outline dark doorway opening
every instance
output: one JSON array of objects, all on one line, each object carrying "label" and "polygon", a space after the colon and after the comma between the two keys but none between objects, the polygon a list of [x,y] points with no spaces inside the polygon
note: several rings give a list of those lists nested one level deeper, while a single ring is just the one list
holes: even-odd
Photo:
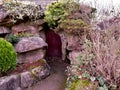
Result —
[{"label": "dark doorway opening", "polygon": [[57,57],[61,58],[62,56],[62,44],[60,36],[57,34],[52,30],[47,30],[45,33],[46,37],[46,41],[48,45],[48,47],[46,51],[46,57]]},{"label": "dark doorway opening", "polygon": [[4,34],[0,34],[0,38],[5,38],[8,33],[2,33]]}]

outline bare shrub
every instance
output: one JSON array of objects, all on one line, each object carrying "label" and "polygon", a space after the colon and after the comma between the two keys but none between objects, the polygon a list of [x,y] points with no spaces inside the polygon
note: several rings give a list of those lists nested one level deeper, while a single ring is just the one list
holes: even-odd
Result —
[{"label": "bare shrub", "polygon": [[102,76],[109,86],[115,87],[118,86],[119,82],[117,81],[119,77],[120,79],[120,53],[119,53],[120,51],[120,35],[116,36],[119,37],[117,40],[115,36],[116,34],[114,33],[118,31],[114,30],[116,29],[111,27],[111,29],[107,29],[103,31],[95,31],[91,32],[91,39],[93,43],[93,51],[95,55],[95,59],[93,63],[91,63],[95,65],[95,68],[91,68],[95,70],[91,70],[94,71],[97,76]]}]

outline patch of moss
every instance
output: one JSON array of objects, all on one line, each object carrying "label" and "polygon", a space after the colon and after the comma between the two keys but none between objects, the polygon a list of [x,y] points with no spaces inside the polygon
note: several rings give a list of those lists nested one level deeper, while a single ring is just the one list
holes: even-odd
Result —
[{"label": "patch of moss", "polygon": [[75,82],[73,82],[69,90],[98,90],[98,84],[96,83],[91,82],[88,80],[78,80]]},{"label": "patch of moss", "polygon": [[84,32],[86,26],[87,28],[88,24],[82,20],[80,19],[74,20],[76,19],[67,19],[63,21],[59,26],[60,28],[65,29],[63,30],[69,34],[71,33],[72,34],[76,34]]},{"label": "patch of moss", "polygon": [[46,64],[47,62],[45,61],[47,60],[41,59],[37,61],[40,62],[42,64]]},{"label": "patch of moss", "polygon": [[77,82],[73,82],[71,86],[70,90],[83,90],[83,88],[88,87],[90,83],[88,80],[78,80]]}]

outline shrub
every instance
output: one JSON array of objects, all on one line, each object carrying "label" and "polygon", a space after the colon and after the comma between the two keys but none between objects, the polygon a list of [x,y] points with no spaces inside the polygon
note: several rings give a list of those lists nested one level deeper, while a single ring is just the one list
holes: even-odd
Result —
[{"label": "shrub", "polygon": [[9,70],[11,69],[15,69],[16,65],[16,59],[17,55],[15,51],[13,46],[11,45],[13,44],[11,44],[2,38],[0,38],[0,74],[5,73]]},{"label": "shrub", "polygon": [[61,0],[58,0],[58,2],[55,2],[49,5],[48,5],[47,9],[45,13],[45,18],[44,19],[48,24],[49,26],[53,28],[57,26],[59,24],[69,15],[70,15],[75,12],[79,10],[79,5],[76,1],[75,3],[74,0],[63,0],[65,1]]},{"label": "shrub", "polygon": [[65,4],[60,2],[57,2],[53,3],[48,6],[46,11],[45,12],[45,18],[44,19],[48,24],[51,28],[53,28],[58,25],[61,21],[65,19],[65,18],[68,14],[65,9]]},{"label": "shrub", "polygon": [[8,37],[8,41],[14,45],[14,44],[18,43],[20,39],[18,39],[20,38],[12,34],[11,33]]},{"label": "shrub", "polygon": [[[116,32],[120,30],[118,29],[119,30],[112,28],[114,27],[110,27],[110,29],[106,29],[105,31],[97,31],[91,32],[91,37],[93,44],[93,52],[95,55],[95,59],[91,65],[92,66],[93,66],[92,64],[96,65],[95,66],[91,68],[89,68],[89,70],[91,69],[91,75],[101,76],[105,82],[105,83],[109,85],[107,86],[113,90],[114,87],[116,89],[114,90],[119,90],[116,88],[120,88],[119,86],[120,80],[119,82],[120,78],[120,57],[119,53],[120,49],[120,35],[118,32],[117,35],[118,33],[118,38],[116,38]],[[119,25],[116,27],[119,28]]]}]

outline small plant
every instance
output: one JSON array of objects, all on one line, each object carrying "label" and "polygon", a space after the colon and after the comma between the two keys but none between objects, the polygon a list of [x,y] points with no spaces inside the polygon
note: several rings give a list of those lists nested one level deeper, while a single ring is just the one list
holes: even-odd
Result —
[{"label": "small plant", "polygon": [[18,43],[20,39],[18,38],[20,37],[13,35],[15,34],[11,34],[7,37],[8,39],[7,40],[14,45],[14,44]]},{"label": "small plant", "polygon": [[16,61],[17,63],[16,59],[17,55],[14,49],[14,48],[11,43],[8,42],[2,38],[0,38],[0,74],[5,73],[9,70],[14,69],[15,69],[16,65]]}]

